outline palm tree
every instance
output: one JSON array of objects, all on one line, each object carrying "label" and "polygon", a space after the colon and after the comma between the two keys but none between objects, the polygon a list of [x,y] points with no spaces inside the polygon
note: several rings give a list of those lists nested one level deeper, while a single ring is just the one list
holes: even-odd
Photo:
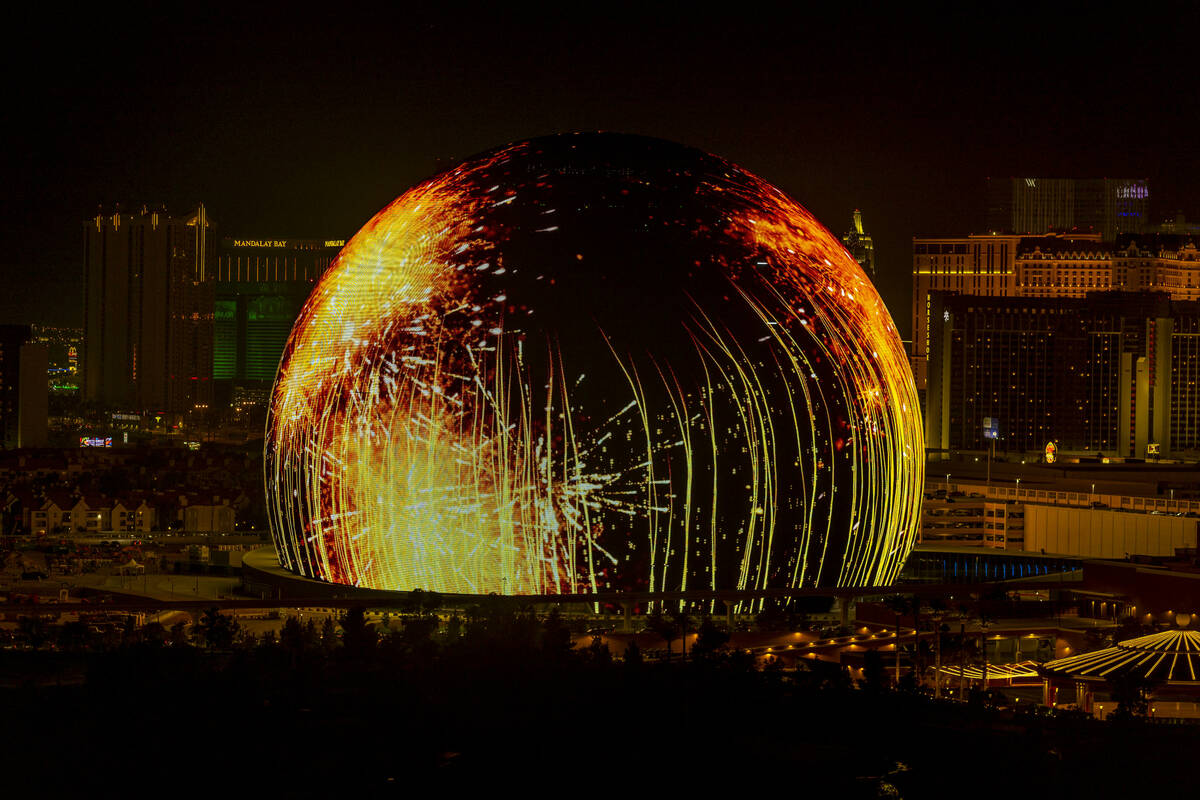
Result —
[{"label": "palm tree", "polygon": [[425,603],[425,590],[418,588],[414,588],[406,596],[401,606],[402,613],[413,614],[420,613]]},{"label": "palm tree", "polygon": [[327,653],[333,652],[337,645],[337,634],[335,622],[332,616],[326,616],[323,623],[320,636],[320,640],[321,648]]},{"label": "palm tree", "polygon": [[895,613],[895,685],[899,686],[901,667],[900,636],[901,626],[901,617],[909,611],[911,607],[910,598],[904,595],[896,594],[885,599],[885,605]]},{"label": "palm tree", "polygon": [[623,654],[623,662],[628,669],[635,669],[640,668],[643,662],[640,649],[637,645],[636,640],[631,640],[627,646]]},{"label": "palm tree", "polygon": [[914,625],[914,635],[913,668],[915,679],[914,683],[917,688],[921,687],[923,680],[923,662],[921,650],[921,613],[923,605],[921,598],[914,594],[911,598],[911,608]]},{"label": "palm tree", "polygon": [[361,606],[350,607],[339,620],[343,633],[344,654],[353,658],[360,658],[364,657],[374,650],[378,641],[378,635],[373,626],[366,622],[365,611]]},{"label": "palm tree", "polygon": [[979,617],[981,631],[980,642],[980,646],[982,661],[982,690],[986,697],[988,690],[988,657],[986,648],[987,632],[991,623],[995,621],[994,617],[980,610]]},{"label": "palm tree", "polygon": [[422,609],[427,613],[432,614],[440,609],[444,602],[443,596],[438,592],[433,590],[425,591],[422,601]]},{"label": "palm tree", "polygon": [[240,625],[235,619],[221,614],[215,606],[205,611],[197,623],[196,627],[202,640],[208,648],[226,650],[230,649],[240,629]]},{"label": "palm tree", "polygon": [[1147,717],[1149,709],[1149,697],[1159,682],[1144,677],[1132,670],[1120,671],[1108,678],[1106,682],[1112,697],[1119,704],[1109,717],[1114,721],[1127,722]]},{"label": "palm tree", "polygon": [[939,700],[941,696],[941,683],[940,676],[942,639],[943,627],[942,620],[946,611],[946,604],[941,598],[935,597],[930,600],[931,615],[934,623],[935,642],[934,697]]},{"label": "palm tree", "polygon": [[671,644],[679,634],[679,629],[673,621],[663,616],[662,611],[657,608],[647,617],[646,629],[659,635],[666,642],[667,652],[667,659],[669,662],[671,655]]},{"label": "palm tree", "polygon": [[571,636],[570,628],[562,618],[559,608],[555,606],[542,622],[542,628],[541,643],[543,652],[553,658],[565,658],[574,646]]},{"label": "palm tree", "polygon": [[711,617],[705,615],[698,629],[698,638],[693,647],[693,657],[700,659],[712,656],[730,640],[730,634],[716,626]]},{"label": "palm tree", "polygon": [[989,625],[987,621],[981,619],[980,624],[980,653],[982,660],[982,668],[981,689],[986,694],[988,686],[988,670],[987,641],[987,633]]},{"label": "palm tree", "polygon": [[957,645],[958,649],[959,675],[958,700],[966,700],[966,688],[965,669],[969,659],[973,664],[976,658],[972,654],[968,660],[969,651],[974,647],[973,639],[969,641],[966,635],[966,626],[969,621],[981,619],[981,611],[978,603],[969,599],[956,602],[957,617],[960,624],[960,631]]},{"label": "palm tree", "polygon": [[681,639],[681,646],[682,658],[686,660],[687,655],[686,642],[687,635],[692,625],[692,621],[686,609],[681,601],[679,606],[671,610],[669,614],[672,624],[678,629]]}]

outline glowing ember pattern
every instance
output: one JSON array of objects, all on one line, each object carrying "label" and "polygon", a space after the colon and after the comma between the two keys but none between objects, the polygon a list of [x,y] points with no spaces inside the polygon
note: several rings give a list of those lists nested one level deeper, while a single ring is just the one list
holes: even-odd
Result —
[{"label": "glowing ember pattern", "polygon": [[374,217],[346,246],[310,297],[291,335],[273,391],[267,434],[266,476],[272,532],[284,566],[312,578],[381,589],[516,594],[887,584],[895,579],[915,539],[924,466],[917,401],[906,358],[888,312],[859,266],[809,213],[774,187],[717,157],[661,141],[613,134],[574,134],[513,144],[473,159],[410,190]]}]

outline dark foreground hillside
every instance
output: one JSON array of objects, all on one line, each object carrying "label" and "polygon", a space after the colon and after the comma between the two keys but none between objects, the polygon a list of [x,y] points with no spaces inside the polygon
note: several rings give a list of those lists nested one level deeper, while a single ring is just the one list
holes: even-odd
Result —
[{"label": "dark foreground hillside", "polygon": [[[1191,757],[1200,739],[1194,728],[1001,713],[979,706],[934,702],[920,695],[850,686],[832,664],[794,673],[755,670],[750,660],[718,649],[675,664],[612,661],[605,648],[570,649],[568,632],[556,621],[509,613],[481,614],[456,635],[435,634],[436,622],[416,617],[396,634],[381,638],[352,612],[337,636],[289,623],[279,641],[240,641],[211,621],[200,646],[136,636],[98,652],[0,651],[0,719],[5,731],[0,786],[58,793],[68,791],[191,796],[200,791],[238,796],[366,793],[371,796],[482,786],[502,796],[592,795],[641,796],[649,792],[749,795],[781,789],[797,795],[943,797],[1111,796],[1124,787],[1144,791],[1190,785]],[[82,682],[53,685],[50,675],[87,676]],[[29,679],[40,665],[43,680]]]}]

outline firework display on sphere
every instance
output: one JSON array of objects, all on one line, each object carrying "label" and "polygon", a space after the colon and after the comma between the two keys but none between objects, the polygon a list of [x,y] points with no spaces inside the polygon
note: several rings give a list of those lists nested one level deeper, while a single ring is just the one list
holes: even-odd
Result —
[{"label": "firework display on sphere", "polygon": [[472,158],[404,193],[361,228],[318,283],[292,331],[272,393],[265,459],[269,518],[282,565],[320,580],[379,589],[514,594],[886,585],[895,579],[915,540],[925,454],[915,388],[897,331],[876,290],[842,245],[801,206],[765,181],[713,155],[651,138],[597,133],[555,136],[511,144]]}]

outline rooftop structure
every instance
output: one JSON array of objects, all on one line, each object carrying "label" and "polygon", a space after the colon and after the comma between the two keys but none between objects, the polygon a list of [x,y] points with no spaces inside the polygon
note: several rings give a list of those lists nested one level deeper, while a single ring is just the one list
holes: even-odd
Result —
[{"label": "rooftop structure", "polygon": [[0,447],[8,448],[45,446],[47,440],[48,416],[47,347],[35,341],[31,327],[26,325],[0,325]]},{"label": "rooftop structure", "polygon": [[1109,241],[1122,232],[1141,232],[1146,225],[1150,192],[1147,180],[1130,178],[1124,179],[1096,178],[1092,179],[1025,177],[1003,179],[987,178],[987,210],[986,229],[991,233],[1042,234],[1055,229],[1075,229],[1097,233]]},{"label": "rooftop structure", "polygon": [[1129,494],[1101,484],[1088,487],[1086,475],[1069,485],[1014,481],[1010,474],[1005,479],[995,478],[990,486],[982,480],[930,475],[926,485],[920,541],[929,546],[979,547],[1094,558],[1171,557],[1181,550],[1197,547],[1200,524],[1200,500]]},{"label": "rooftop structure", "polygon": [[1107,241],[1098,233],[1071,231],[1038,235],[981,235],[913,238],[913,335],[911,357],[919,391],[926,388],[931,329],[930,295],[938,291],[983,297],[1081,298],[1095,291],[1166,292],[1172,300],[1200,300],[1200,237],[1180,234],[1124,234]]},{"label": "rooftop structure", "polygon": [[1081,681],[1109,681],[1127,673],[1145,680],[1185,685],[1200,691],[1200,631],[1172,629],[1123,641],[1109,648],[1050,661],[1043,665],[1044,672]]},{"label": "rooftop structure", "polygon": [[341,239],[223,238],[220,244],[215,268],[208,274],[214,297],[214,338],[212,370],[215,402],[221,407],[247,405],[247,398],[267,397],[290,332],[309,293],[328,268],[345,242]]},{"label": "rooftop structure", "polygon": [[873,282],[876,278],[875,254],[872,237],[864,231],[861,210],[854,209],[851,230],[842,236],[842,240],[848,250]]},{"label": "rooftop structure", "polygon": [[85,399],[111,407],[181,414],[208,408],[211,402],[212,326],[212,294],[206,279],[213,260],[213,224],[202,204],[188,214],[177,216],[144,207],[131,213],[120,211],[98,215],[83,224],[85,291],[83,382]]}]

